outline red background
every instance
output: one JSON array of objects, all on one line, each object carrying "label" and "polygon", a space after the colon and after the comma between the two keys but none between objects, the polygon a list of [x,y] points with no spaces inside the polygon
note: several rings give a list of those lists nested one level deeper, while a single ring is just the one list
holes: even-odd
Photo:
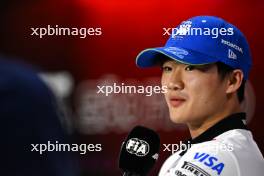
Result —
[{"label": "red background", "polygon": [[[135,57],[142,49],[164,45],[168,36],[163,36],[163,28],[175,27],[182,21],[197,15],[212,15],[221,17],[237,26],[246,35],[252,51],[254,65],[250,76],[250,80],[254,88],[256,96],[256,106],[254,118],[249,125],[262,152],[264,152],[264,134],[262,130],[264,121],[262,113],[264,101],[263,71],[264,67],[263,58],[263,18],[264,2],[259,0],[244,1],[238,0],[211,0],[199,1],[193,0],[185,1],[163,0],[143,0],[139,1],[133,0],[111,0],[107,1],[101,0],[30,0],[18,1],[2,1],[1,8],[0,49],[1,53],[10,56],[14,56],[37,66],[45,71],[68,70],[73,74],[77,84],[85,79],[98,78],[106,74],[112,73],[124,78],[141,78],[155,75],[159,77],[159,73],[156,69],[140,70],[135,65]],[[124,134],[119,135],[111,133],[103,135],[85,135],[77,134],[79,140],[89,143],[96,142],[104,144],[103,152],[90,154],[80,157],[80,161],[83,175],[120,175],[117,166],[118,151]],[[31,35],[30,27],[43,27],[56,24],[69,27],[101,27],[103,34],[99,37],[88,37],[84,39],[66,36],[50,36],[40,39]],[[188,131],[176,131],[168,133],[160,131],[162,138],[162,143],[175,143],[188,136]],[[158,164],[152,172],[155,176],[166,155],[162,154]]]}]

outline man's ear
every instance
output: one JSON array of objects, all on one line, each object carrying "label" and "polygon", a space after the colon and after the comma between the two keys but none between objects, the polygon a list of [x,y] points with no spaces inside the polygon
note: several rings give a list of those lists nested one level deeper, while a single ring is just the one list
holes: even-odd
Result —
[{"label": "man's ear", "polygon": [[228,83],[227,86],[226,93],[233,93],[237,91],[242,83],[244,76],[242,70],[238,69],[234,69],[232,73],[230,73],[227,79],[228,79],[227,82]]}]

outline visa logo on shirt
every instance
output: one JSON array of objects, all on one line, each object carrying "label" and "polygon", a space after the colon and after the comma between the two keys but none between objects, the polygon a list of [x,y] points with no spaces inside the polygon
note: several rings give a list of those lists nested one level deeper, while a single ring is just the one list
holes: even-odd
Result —
[{"label": "visa logo on shirt", "polygon": [[194,157],[195,160],[197,160],[202,163],[208,167],[210,167],[212,170],[217,171],[217,172],[219,176],[224,168],[224,163],[219,162],[217,158],[213,156],[209,156],[211,155],[205,153],[201,153],[197,152]]}]

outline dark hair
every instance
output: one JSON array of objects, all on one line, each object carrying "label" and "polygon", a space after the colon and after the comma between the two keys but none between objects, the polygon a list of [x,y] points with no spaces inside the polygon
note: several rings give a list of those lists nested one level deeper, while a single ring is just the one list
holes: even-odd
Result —
[{"label": "dark hair", "polygon": [[[221,79],[223,79],[234,70],[233,68],[221,62],[217,62],[216,64],[217,66],[218,72],[220,75]],[[244,100],[244,96],[245,86],[246,81],[244,78],[241,84],[241,85],[237,91],[237,94],[239,102],[240,103]]]}]

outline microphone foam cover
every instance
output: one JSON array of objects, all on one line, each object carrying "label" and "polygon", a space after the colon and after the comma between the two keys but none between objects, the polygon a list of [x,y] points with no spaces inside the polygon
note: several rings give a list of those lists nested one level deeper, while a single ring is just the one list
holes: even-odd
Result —
[{"label": "microphone foam cover", "polygon": [[158,158],[158,156],[160,145],[160,139],[157,133],[150,129],[140,126],[136,126],[128,135],[126,139],[123,143],[121,149],[119,159],[119,168],[126,172],[134,173],[139,174],[144,174],[148,173],[155,163]]}]

